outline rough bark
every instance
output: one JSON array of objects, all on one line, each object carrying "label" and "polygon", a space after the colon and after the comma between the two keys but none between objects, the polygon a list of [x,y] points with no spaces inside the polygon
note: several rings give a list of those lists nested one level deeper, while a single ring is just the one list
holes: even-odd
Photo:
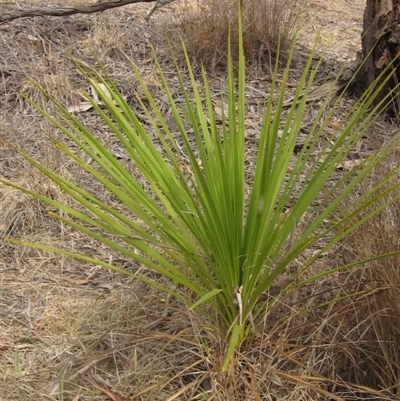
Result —
[{"label": "rough bark", "polygon": [[[400,64],[398,59],[400,52],[400,0],[367,0],[363,22],[362,45],[362,64],[356,80],[358,92],[361,92],[368,88],[387,68],[389,73],[395,71],[393,77],[382,91],[378,100],[381,100],[388,92],[392,88],[400,81]],[[400,96],[398,95],[393,98],[394,103],[393,105],[397,112],[399,111],[400,100]]]},{"label": "rough bark", "polygon": [[101,12],[108,9],[115,8],[130,4],[142,2],[158,2],[154,8],[154,10],[159,2],[159,5],[166,3],[162,0],[102,0],[95,3],[89,4],[78,4],[63,6],[41,7],[25,9],[13,9],[0,13],[0,24],[2,23],[9,22],[16,19],[25,17],[44,16],[52,16],[63,17],[81,13],[85,14]]}]

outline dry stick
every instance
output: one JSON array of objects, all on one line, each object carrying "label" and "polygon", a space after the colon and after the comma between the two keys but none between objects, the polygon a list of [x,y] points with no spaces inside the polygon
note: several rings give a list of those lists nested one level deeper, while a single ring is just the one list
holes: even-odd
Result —
[{"label": "dry stick", "polygon": [[12,21],[19,18],[41,16],[53,16],[60,17],[69,16],[75,14],[86,14],[100,12],[105,10],[119,7],[130,4],[142,2],[157,2],[155,9],[161,7],[165,1],[161,0],[101,0],[92,4],[80,4],[57,7],[59,6],[51,7],[41,7],[25,9],[12,9],[0,14],[0,24]]},{"label": "dry stick", "polygon": [[176,0],[156,0],[156,3],[150,11],[146,17],[145,20],[147,22],[149,21],[154,12],[163,6],[168,4]]}]

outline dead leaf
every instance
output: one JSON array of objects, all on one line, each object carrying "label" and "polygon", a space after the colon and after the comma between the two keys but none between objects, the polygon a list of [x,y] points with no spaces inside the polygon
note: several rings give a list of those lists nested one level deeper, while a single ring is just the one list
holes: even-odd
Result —
[{"label": "dead leaf", "polygon": [[85,112],[93,108],[93,106],[91,103],[87,102],[83,102],[76,105],[69,106],[66,110],[70,113],[76,113]]},{"label": "dead leaf", "polygon": [[99,376],[97,375],[92,375],[90,376],[86,376],[85,379],[91,383],[91,384],[110,398],[114,401],[128,401],[132,398],[130,398],[122,394],[121,392],[114,388]]},{"label": "dead leaf", "polygon": [[[306,95],[306,103],[310,102],[317,101],[324,98],[329,95],[334,96],[347,85],[348,81],[346,80],[339,80],[334,79],[326,82],[322,84],[313,90],[307,93],[300,95],[299,99],[298,99],[297,103],[300,103],[304,95]],[[294,96],[288,100],[284,102],[283,107],[289,107],[293,104]]]},{"label": "dead leaf", "polygon": [[272,382],[278,386],[282,387],[282,382],[280,378],[276,372],[275,369],[271,369],[269,373],[269,377]]},{"label": "dead leaf", "polygon": [[216,106],[214,106],[214,114],[217,121],[221,121],[225,120],[226,122],[227,118],[227,111],[226,113],[227,108],[223,109],[225,110],[223,111],[222,107]]},{"label": "dead leaf", "polygon": [[387,48],[385,48],[383,54],[380,58],[380,59],[375,62],[375,65],[377,69],[381,69],[389,64],[391,60],[390,61],[390,56],[389,52]]},{"label": "dead leaf", "polygon": [[[67,111],[70,113],[78,113],[85,112],[90,110],[94,107],[93,106],[90,102],[85,101],[78,104],[67,107]],[[103,105],[98,96],[96,91],[92,85],[91,87],[91,93],[94,103],[101,106]],[[110,99],[112,99],[112,97],[109,91],[106,86],[102,83],[98,83],[97,85],[104,94]],[[124,99],[126,98],[125,96]]]},{"label": "dead leaf", "polygon": [[104,289],[110,292],[111,292],[114,287],[113,284],[105,283],[93,283],[97,286],[96,287]]},{"label": "dead leaf", "polygon": [[339,122],[331,121],[329,122],[328,123],[328,127],[333,129],[337,130],[341,129],[341,124]]},{"label": "dead leaf", "polygon": [[[106,86],[102,83],[98,83],[97,85],[104,94],[110,99],[112,99],[111,93],[109,91]],[[92,93],[93,99],[97,104],[101,104],[101,101],[100,101],[94,88],[92,86]]]},{"label": "dead leaf", "polygon": [[261,303],[267,301],[271,296],[274,297],[278,295],[295,280],[292,277],[288,276],[283,276],[276,280],[270,287],[268,291],[260,295],[260,296],[257,301],[257,303]]},{"label": "dead leaf", "polygon": [[352,170],[353,169],[359,165],[365,160],[361,159],[355,159],[353,160],[347,160],[343,162],[338,164],[337,169],[348,171]]},{"label": "dead leaf", "polygon": [[74,285],[85,285],[89,283],[89,280],[85,279],[80,279],[76,280],[68,278],[65,278],[64,280],[69,283],[73,284]]},{"label": "dead leaf", "polygon": [[292,277],[288,276],[284,276],[275,281],[269,290],[269,294],[273,296],[276,295],[277,295],[281,292],[290,284],[295,280]]}]

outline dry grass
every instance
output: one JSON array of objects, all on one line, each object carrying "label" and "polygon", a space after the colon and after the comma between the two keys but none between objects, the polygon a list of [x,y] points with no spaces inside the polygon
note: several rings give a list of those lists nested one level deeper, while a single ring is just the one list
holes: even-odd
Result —
[{"label": "dry grass", "polygon": [[[163,294],[122,276],[66,258],[11,245],[0,241],[0,400],[220,400],[372,400],[399,400],[400,292],[400,275],[397,260],[392,259],[333,276],[285,295],[266,318],[264,327],[257,338],[245,344],[235,357],[235,363],[226,375],[219,372],[224,342],[206,322]],[[67,201],[64,194],[44,181],[40,175],[16,155],[15,148],[21,149],[77,182],[100,197],[105,196],[80,170],[60,156],[46,138],[46,132],[56,137],[61,136],[30,108],[18,94],[22,91],[50,110],[50,105],[27,79],[32,76],[67,106],[80,102],[79,87],[87,87],[63,52],[64,47],[87,62],[93,62],[92,53],[97,55],[128,98],[136,86],[126,54],[135,62],[157,94],[151,43],[162,52],[162,39],[158,33],[159,19],[168,16],[173,5],[162,10],[152,26],[140,23],[150,7],[138,5],[93,16],[78,16],[66,19],[34,19],[32,24],[19,20],[0,29],[0,177],[46,193],[59,201]],[[113,262],[129,270],[140,269],[129,261],[49,218],[45,207],[12,189],[0,185],[0,237],[11,236],[81,251]],[[400,224],[400,204],[395,206],[361,229],[334,253],[323,256],[313,268],[315,272],[330,268],[357,258],[397,249]],[[250,136],[256,133],[268,83],[261,79],[252,78],[248,85],[249,119],[246,123]],[[359,147],[359,158],[374,152],[395,127],[381,121]],[[112,137],[89,111],[82,118],[116,153],[120,150]],[[216,66],[224,55],[210,52],[211,67]],[[360,293],[336,304],[331,301],[356,292]],[[187,46],[198,58],[195,44]],[[258,58],[260,41],[254,51],[253,57]],[[292,82],[296,83],[297,71],[292,71]],[[220,86],[217,79],[213,84],[218,91]],[[170,72],[171,86],[175,76]]]},{"label": "dry grass", "polygon": [[[360,335],[360,343],[364,345],[358,349],[354,349],[354,359],[358,361],[361,370],[352,380],[370,387],[378,389],[385,389],[400,397],[400,356],[399,352],[400,336],[400,277],[399,256],[373,263],[363,272],[362,281],[367,294],[361,301],[357,309],[358,331]],[[356,250],[359,257],[367,257],[372,255],[388,253],[399,249],[400,211],[400,204],[399,202],[383,212],[356,232],[354,236],[348,239],[350,249]],[[379,179],[379,173],[375,179]]]},{"label": "dry grass", "polygon": [[[181,51],[180,42],[184,43],[191,61],[195,65],[202,65],[210,71],[214,71],[216,67],[222,67],[226,66],[229,37],[231,38],[233,56],[238,52],[234,45],[238,42],[237,38],[238,32],[238,12],[236,0],[223,0],[219,1],[207,0],[200,0],[195,3],[179,9],[173,24],[167,24],[166,29],[168,37],[176,44],[175,51]],[[301,0],[250,0],[244,2],[242,15],[244,31],[244,47],[247,60],[264,67],[272,67],[279,46],[281,59],[289,48],[301,18]]]}]

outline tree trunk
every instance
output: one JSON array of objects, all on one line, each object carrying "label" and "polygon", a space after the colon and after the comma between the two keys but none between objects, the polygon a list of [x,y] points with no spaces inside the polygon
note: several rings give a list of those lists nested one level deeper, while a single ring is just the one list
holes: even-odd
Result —
[{"label": "tree trunk", "polygon": [[[363,92],[385,71],[382,79],[396,69],[394,74],[380,94],[378,101],[383,99],[386,94],[400,82],[400,61],[397,59],[400,53],[400,0],[367,0],[363,22],[362,45],[362,64],[356,78],[357,91]],[[400,111],[400,93],[396,93],[393,98],[390,108],[398,112]]]}]

